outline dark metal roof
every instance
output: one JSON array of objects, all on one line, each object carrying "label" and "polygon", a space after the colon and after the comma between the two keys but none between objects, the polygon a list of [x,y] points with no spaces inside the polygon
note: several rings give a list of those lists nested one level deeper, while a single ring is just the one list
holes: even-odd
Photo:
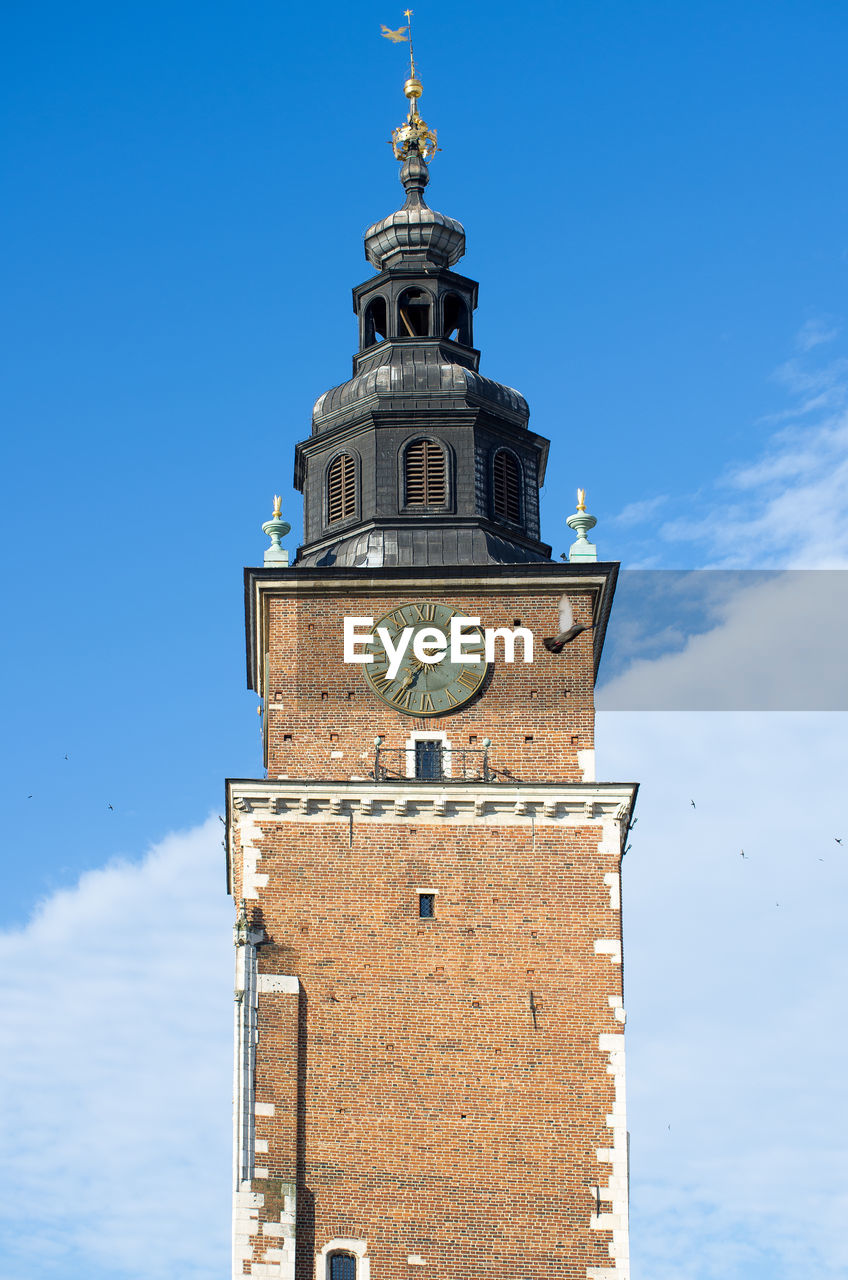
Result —
[{"label": "dark metal roof", "polygon": [[414,566],[481,565],[549,562],[549,548],[544,548],[545,554],[532,547],[524,546],[519,540],[491,533],[479,527],[436,526],[422,522],[407,528],[375,528],[360,530],[298,555],[297,567],[340,566],[367,568],[401,565]]},{"label": "dark metal roof", "polygon": [[[489,405],[516,424],[526,425],[529,415],[528,403],[517,390],[482,376],[473,370],[451,360],[444,344],[435,339],[418,341],[386,342],[374,355],[367,369],[345,382],[327,391],[316,401],[313,411],[313,434],[322,431],[348,418],[350,409],[360,410],[367,401],[379,401],[384,407],[409,408],[409,400],[425,396],[433,408],[465,408],[468,404]],[[387,398],[398,403],[384,404]]]}]

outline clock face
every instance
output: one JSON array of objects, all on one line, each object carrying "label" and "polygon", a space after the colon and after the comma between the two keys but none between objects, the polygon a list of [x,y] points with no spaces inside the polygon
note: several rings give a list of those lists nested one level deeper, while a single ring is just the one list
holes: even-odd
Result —
[{"label": "clock face", "polygon": [[[489,668],[483,660],[484,642],[482,631],[476,627],[463,626],[463,652],[469,656],[480,655],[477,663],[451,663],[449,649],[443,658],[423,661],[414,655],[413,646],[417,633],[434,628],[444,634],[445,642],[449,645],[451,619],[460,614],[446,605],[432,602],[411,602],[397,607],[375,622],[372,641],[365,647],[376,659],[363,667],[367,683],[380,698],[398,711],[415,716],[436,716],[448,714],[462,706],[478,692]],[[405,628],[413,628],[399,668],[393,679],[388,678],[389,658],[377,631],[379,627],[387,628],[393,645],[397,645]]]}]

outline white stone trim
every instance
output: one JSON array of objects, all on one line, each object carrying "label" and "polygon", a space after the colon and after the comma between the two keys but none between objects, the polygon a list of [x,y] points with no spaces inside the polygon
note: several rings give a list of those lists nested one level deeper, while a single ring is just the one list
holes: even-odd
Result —
[{"label": "white stone trim", "polygon": [[334,1238],[325,1244],[321,1250],[316,1253],[315,1280],[328,1280],[327,1267],[327,1260],[330,1253],[339,1252],[351,1254],[357,1259],[356,1268],[356,1280],[370,1280],[370,1260],[367,1256],[367,1239],[343,1238]]},{"label": "white stone trim", "polygon": [[257,994],[274,994],[278,993],[299,994],[300,988],[299,978],[295,976],[259,973],[257,977]]},{"label": "white stone trim", "polygon": [[594,782],[596,779],[596,757],[595,748],[577,749],[577,758],[578,766],[582,772],[584,782]]},{"label": "white stone trim", "polygon": [[414,780],[416,776],[415,769],[415,749],[417,741],[434,740],[440,741],[442,745],[442,772],[444,777],[448,778],[452,777],[452,761],[451,757],[452,745],[445,731],[412,730],[405,742],[406,760],[406,778]]},{"label": "white stone trim", "polygon": [[604,954],[609,955],[612,964],[621,964],[621,942],[617,939],[596,939],[594,942],[594,950],[596,954]]},{"label": "white stone trim", "polygon": [[[379,784],[365,780],[322,782],[270,779],[229,781],[233,820],[241,828],[243,897],[255,899],[268,878],[257,870],[261,858],[259,820],[266,824],[269,817],[324,825],[330,819],[348,821],[352,813],[357,822],[392,823],[401,815],[408,822],[420,821],[430,824],[467,824],[472,821],[527,828],[529,818],[539,826],[598,827],[603,835],[599,850],[619,856],[621,845],[621,823],[628,820],[636,789],[626,784],[563,783],[555,785],[458,782],[443,790],[433,783],[411,779]],[[435,733],[422,732],[421,737],[436,737]]]},{"label": "white stone trim", "polygon": [[628,1162],[625,1099],[625,1038],[623,1032],[599,1034],[600,1051],[608,1055],[607,1073],[614,1077],[614,1100],[612,1113],[606,1116],[606,1123],[612,1134],[612,1146],[596,1149],[597,1160],[611,1165],[607,1185],[598,1188],[598,1198],[611,1203],[609,1212],[597,1213],[594,1189],[590,1218],[591,1228],[612,1232],[609,1250],[612,1266],[602,1268],[587,1268],[587,1280],[630,1280],[629,1260]]},{"label": "white stone trim", "polygon": [[[606,1182],[590,1188],[589,1221],[591,1229],[609,1232],[610,1266],[587,1268],[587,1280],[629,1280],[629,1180],[625,1088],[625,1041],[623,1026],[626,1017],[621,996],[621,971],[611,976],[613,989],[607,996],[607,1005],[619,1027],[615,1032],[600,1033],[598,1043],[601,1053],[608,1055],[607,1073],[613,1077],[614,1089],[612,1108],[605,1121],[611,1137],[611,1145],[596,1149],[597,1162],[611,1166]],[[604,814],[599,852],[608,854],[621,852],[622,824],[629,823],[629,810],[620,807],[613,815]],[[606,957],[614,965],[621,965],[621,937],[594,939],[594,953],[600,957]],[[610,896],[610,909],[620,916],[620,880],[617,872],[606,872],[602,878]],[[607,1202],[608,1208],[601,1212],[601,1202]]]},{"label": "white stone trim", "polygon": [[264,1195],[250,1191],[249,1184],[246,1189],[236,1190],[234,1194],[233,1215],[232,1272],[233,1280],[237,1280],[244,1276],[243,1263],[253,1257],[253,1241],[259,1231],[258,1215],[260,1207],[264,1206]]},{"label": "white stone trim", "polygon": [[609,905],[612,910],[620,910],[621,905],[620,890],[620,875],[616,872],[609,872],[604,874],[604,884],[610,889],[610,900]]}]

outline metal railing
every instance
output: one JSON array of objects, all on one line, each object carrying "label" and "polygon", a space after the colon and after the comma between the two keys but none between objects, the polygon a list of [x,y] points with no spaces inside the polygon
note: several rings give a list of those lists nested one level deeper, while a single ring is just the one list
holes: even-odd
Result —
[{"label": "metal railing", "polygon": [[494,775],[489,763],[489,742],[480,749],[448,748],[438,741],[419,740],[410,748],[384,748],[381,742],[375,742],[373,777],[376,782],[406,781],[461,782],[480,781],[486,783],[494,781]]}]

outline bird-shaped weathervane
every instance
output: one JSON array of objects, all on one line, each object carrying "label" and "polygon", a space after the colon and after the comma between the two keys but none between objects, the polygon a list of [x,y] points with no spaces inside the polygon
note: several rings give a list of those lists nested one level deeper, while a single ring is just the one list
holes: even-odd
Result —
[{"label": "bird-shaped weathervane", "polygon": [[560,601],[559,608],[559,624],[560,630],[556,636],[543,638],[543,644],[548,651],[554,654],[562,653],[563,648],[583,632],[592,629],[593,623],[585,624],[575,623],[571,604],[567,596],[563,596]]},{"label": "bird-shaped weathervane", "polygon": [[408,27],[401,27],[395,30],[391,29],[384,24],[381,24],[381,30],[383,37],[394,43],[399,43],[408,39]]}]

